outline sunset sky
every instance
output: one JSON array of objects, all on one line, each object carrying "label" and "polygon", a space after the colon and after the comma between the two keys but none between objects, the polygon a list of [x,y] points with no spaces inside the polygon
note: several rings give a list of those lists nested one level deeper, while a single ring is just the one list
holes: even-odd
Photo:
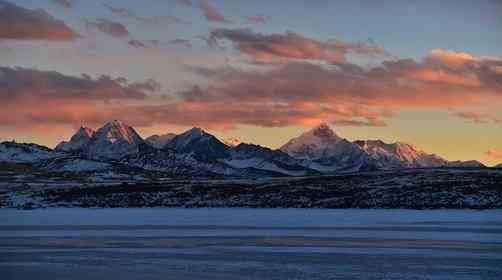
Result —
[{"label": "sunset sky", "polygon": [[193,126],[203,127],[221,138],[233,137],[274,148],[323,121],[331,124],[338,134],[349,139],[381,139],[387,142],[409,142],[430,153],[435,153],[450,160],[478,160],[488,165],[502,163],[502,15],[502,0],[408,1],[393,0],[379,1],[278,0],[274,1],[192,0],[0,0],[0,139],[34,142],[52,147],[70,136],[82,124],[96,129],[108,120],[119,119],[135,127],[142,136],[172,132],[179,133]]}]

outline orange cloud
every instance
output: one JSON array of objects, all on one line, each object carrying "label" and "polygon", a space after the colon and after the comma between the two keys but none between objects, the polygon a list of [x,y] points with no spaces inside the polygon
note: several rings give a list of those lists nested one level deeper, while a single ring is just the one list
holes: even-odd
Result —
[{"label": "orange cloud", "polygon": [[[128,83],[125,79],[103,76],[96,79],[87,76],[79,77],[66,76],[60,73],[18,68],[0,68],[0,94],[6,107],[0,112],[0,126],[32,126],[42,123],[58,126],[80,124],[83,119],[89,125],[102,123],[110,119],[122,119],[135,126],[168,125],[195,125],[216,129],[229,129],[241,124],[269,127],[276,127],[292,125],[309,125],[323,121],[328,121],[347,126],[383,126],[400,111],[409,108],[434,108],[454,111],[455,116],[477,123],[490,122],[501,122],[500,118],[481,112],[476,113],[463,111],[475,104],[479,105],[502,101],[502,77],[494,68],[502,65],[502,61],[475,59],[454,70],[441,60],[435,60],[432,55],[421,61],[407,59],[387,61],[376,67],[368,68],[355,65],[347,62],[322,65],[306,62],[291,62],[257,70],[230,68],[225,70],[197,68],[193,70],[204,75],[208,82],[203,85],[195,85],[167,99],[153,97],[148,92],[159,91],[158,83],[152,80],[136,83]],[[456,76],[477,77],[478,84],[459,83],[455,80],[424,78],[415,74],[429,71],[441,71]]]},{"label": "orange cloud", "polygon": [[465,119],[474,123],[479,123],[479,124],[492,122],[493,123],[502,124],[502,118],[499,118],[494,116],[490,114],[473,112],[455,112],[454,115],[461,118]]},{"label": "orange cloud", "polygon": [[499,159],[502,159],[502,150],[495,149],[492,149],[488,150],[485,154],[492,157]]}]

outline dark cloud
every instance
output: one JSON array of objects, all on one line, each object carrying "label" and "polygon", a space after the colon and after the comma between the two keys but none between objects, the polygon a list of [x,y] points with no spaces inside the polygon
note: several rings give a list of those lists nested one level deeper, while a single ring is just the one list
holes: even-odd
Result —
[{"label": "dark cloud", "polygon": [[77,39],[80,35],[75,32],[62,21],[54,18],[45,11],[41,9],[33,10],[24,8],[8,2],[0,0],[0,39],[31,40],[69,41]]},{"label": "dark cloud", "polygon": [[144,43],[142,41],[133,39],[134,40],[130,40],[127,42],[128,44],[129,45],[136,48],[148,48],[148,46]]},{"label": "dark cloud", "polygon": [[126,26],[120,23],[116,22],[103,18],[99,18],[95,20],[97,21],[86,21],[86,26],[91,28],[95,28],[101,31],[102,32],[114,37],[125,37],[129,35],[129,32]]},{"label": "dark cloud", "polygon": [[132,83],[127,87],[130,88],[130,89],[142,92],[155,92],[160,90],[162,88],[161,87],[160,83],[153,79],[147,79],[147,80],[140,82],[136,82]]},{"label": "dark cloud", "polygon": [[230,21],[226,19],[224,15],[214,6],[213,6],[209,0],[200,0],[199,5],[199,7],[201,10],[206,19],[211,22],[228,23],[230,23]]},{"label": "dark cloud", "polygon": [[184,6],[188,7],[192,7],[193,5],[192,1],[190,0],[177,0],[177,4],[178,3]]},{"label": "dark cloud", "polygon": [[331,63],[338,63],[346,61],[346,54],[351,53],[362,54],[370,56],[388,56],[387,52],[381,48],[365,42],[357,43],[350,43],[332,40],[324,42],[309,38],[293,32],[287,32],[284,34],[272,34],[268,35],[256,33],[249,29],[216,29],[211,32],[209,39],[212,43],[222,40],[227,40],[231,42],[236,49],[258,60],[269,62],[280,59],[292,59],[319,60]]},{"label": "dark cloud", "polygon": [[69,8],[68,9],[73,7],[73,0],[53,0],[54,3],[65,8]]},{"label": "dark cloud", "polygon": [[192,48],[192,44],[191,44],[190,40],[182,39],[178,38],[178,39],[171,40],[170,43],[171,44],[185,47],[186,48]]},{"label": "dark cloud", "polygon": [[95,79],[86,74],[81,77],[68,76],[54,71],[46,71],[24,68],[20,68],[0,67],[0,85],[2,89],[0,93],[4,98],[16,98],[22,96],[37,98],[42,96],[52,98],[86,99],[95,100],[128,99],[143,99],[147,96],[143,92],[152,82],[149,80],[143,83],[128,84],[126,79],[120,77],[115,79],[105,75]]},{"label": "dark cloud", "polygon": [[125,18],[132,19],[145,24],[157,25],[162,24],[187,24],[189,23],[175,16],[160,16],[144,17],[136,15],[135,13],[128,9],[124,8],[113,7],[113,6],[106,4],[102,5],[109,10],[113,14],[117,16]]},{"label": "dark cloud", "polygon": [[263,15],[256,15],[252,16],[248,16],[244,17],[245,21],[245,23],[250,24],[265,24],[267,20],[265,16]]}]

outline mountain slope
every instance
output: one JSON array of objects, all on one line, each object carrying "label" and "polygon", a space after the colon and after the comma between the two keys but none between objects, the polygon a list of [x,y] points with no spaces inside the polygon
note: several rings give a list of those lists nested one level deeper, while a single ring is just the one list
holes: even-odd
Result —
[{"label": "mountain slope", "polygon": [[84,127],[80,127],[78,131],[73,135],[69,141],[64,141],[60,143],[56,146],[55,150],[68,152],[81,150],[91,139],[94,135],[95,131],[90,128]]},{"label": "mountain slope", "polygon": [[177,135],[173,133],[166,133],[168,134],[158,135],[153,135],[145,139],[145,143],[146,142],[156,148],[162,148]]},{"label": "mountain slope", "polygon": [[253,168],[275,172],[281,173],[285,175],[298,176],[303,176],[317,173],[301,165],[300,166],[300,161],[293,158],[287,154],[279,150],[274,150],[257,145],[242,143],[230,149],[229,157],[223,161],[234,168]]}]

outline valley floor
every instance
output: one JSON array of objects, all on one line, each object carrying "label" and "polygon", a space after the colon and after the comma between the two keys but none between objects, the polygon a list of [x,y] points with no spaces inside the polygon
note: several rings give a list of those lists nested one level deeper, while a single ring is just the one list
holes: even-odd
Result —
[{"label": "valley floor", "polygon": [[421,169],[381,172],[371,172],[330,176],[247,179],[178,179],[147,176],[139,174],[100,174],[46,173],[32,170],[12,169],[0,173],[0,206],[5,208],[19,208],[28,209],[44,207],[199,207],[294,208],[405,208],[416,209],[461,208],[484,209],[502,208],[502,170],[490,169]]}]

